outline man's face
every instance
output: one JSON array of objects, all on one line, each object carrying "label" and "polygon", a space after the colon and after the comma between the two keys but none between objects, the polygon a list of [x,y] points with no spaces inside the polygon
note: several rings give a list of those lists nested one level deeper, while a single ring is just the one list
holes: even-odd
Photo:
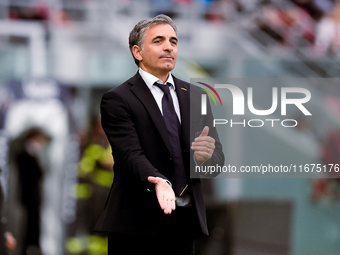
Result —
[{"label": "man's face", "polygon": [[174,69],[176,63],[177,55],[177,39],[176,34],[173,28],[168,24],[160,24],[152,27],[148,27],[145,32],[145,36],[143,45],[145,51],[139,50],[137,54],[137,58],[140,62],[139,61],[139,66],[144,70],[156,76],[157,77],[167,75],[170,71]]}]

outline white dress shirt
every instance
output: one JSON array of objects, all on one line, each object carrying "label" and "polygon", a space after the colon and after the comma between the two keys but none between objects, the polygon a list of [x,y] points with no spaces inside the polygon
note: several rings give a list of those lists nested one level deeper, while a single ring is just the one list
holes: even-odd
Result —
[{"label": "white dress shirt", "polygon": [[162,99],[164,94],[162,90],[158,87],[153,84],[156,82],[160,84],[164,84],[169,83],[172,85],[169,87],[175,110],[176,113],[181,124],[181,119],[179,103],[177,95],[175,91],[175,86],[171,72],[166,82],[165,83],[161,80],[153,75],[139,68],[139,72],[154,97],[160,110],[163,116],[162,105]]}]

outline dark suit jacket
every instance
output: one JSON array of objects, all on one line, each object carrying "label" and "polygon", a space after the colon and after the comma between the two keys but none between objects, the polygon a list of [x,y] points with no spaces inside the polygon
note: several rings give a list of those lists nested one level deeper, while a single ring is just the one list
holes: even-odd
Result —
[{"label": "dark suit jacket", "polygon": [[[161,234],[167,217],[159,206],[154,190],[154,185],[146,181],[149,176],[161,177],[172,181],[173,173],[173,165],[168,134],[162,115],[154,98],[141,76],[137,74],[121,85],[104,94],[101,103],[101,116],[103,128],[112,147],[112,154],[115,160],[114,169],[114,179],[105,208],[96,226],[94,231],[120,233],[137,235],[156,234]],[[208,234],[205,211],[200,179],[190,179],[190,165],[194,165],[193,160],[193,152],[190,147],[195,134],[200,133],[207,124],[210,128],[209,135],[216,140],[216,148],[210,163],[223,165],[224,157],[216,130],[212,125],[212,115],[200,116],[201,91],[190,84],[173,77],[180,106],[183,139],[184,143],[183,157],[185,162],[186,173],[189,181],[189,191],[192,197],[193,205],[197,213],[196,234]],[[190,108],[190,102],[198,106]],[[190,118],[192,125],[190,133]],[[212,113],[209,105],[208,111]]]}]

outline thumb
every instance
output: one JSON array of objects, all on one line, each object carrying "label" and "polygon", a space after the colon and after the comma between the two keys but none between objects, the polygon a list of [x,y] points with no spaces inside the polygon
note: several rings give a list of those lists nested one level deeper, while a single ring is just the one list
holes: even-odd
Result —
[{"label": "thumb", "polygon": [[209,131],[209,127],[207,126],[205,126],[201,134],[200,133],[200,137],[205,136],[207,136]]},{"label": "thumb", "polygon": [[149,176],[148,179],[149,182],[156,184],[159,182],[157,178],[152,176]]}]

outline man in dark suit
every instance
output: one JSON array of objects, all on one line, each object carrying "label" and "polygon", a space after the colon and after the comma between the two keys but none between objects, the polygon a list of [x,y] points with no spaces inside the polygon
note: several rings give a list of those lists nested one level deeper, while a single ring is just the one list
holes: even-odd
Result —
[{"label": "man in dark suit", "polygon": [[[111,145],[114,159],[114,181],[104,210],[94,230],[108,233],[109,242],[108,247],[109,254],[194,254],[194,239],[203,234],[208,234],[205,211],[200,179],[190,179],[190,166],[205,164],[224,165],[224,157],[221,144],[213,124],[210,106],[208,106],[208,114],[200,116],[200,108],[201,92],[193,86],[174,77],[170,72],[175,67],[177,56],[177,29],[170,18],[164,15],[159,15],[152,19],[139,22],[130,33],[129,46],[135,61],[139,68],[137,74],[116,88],[109,91],[102,97],[101,108],[102,125]],[[196,103],[198,107],[190,107],[190,102]]]}]

